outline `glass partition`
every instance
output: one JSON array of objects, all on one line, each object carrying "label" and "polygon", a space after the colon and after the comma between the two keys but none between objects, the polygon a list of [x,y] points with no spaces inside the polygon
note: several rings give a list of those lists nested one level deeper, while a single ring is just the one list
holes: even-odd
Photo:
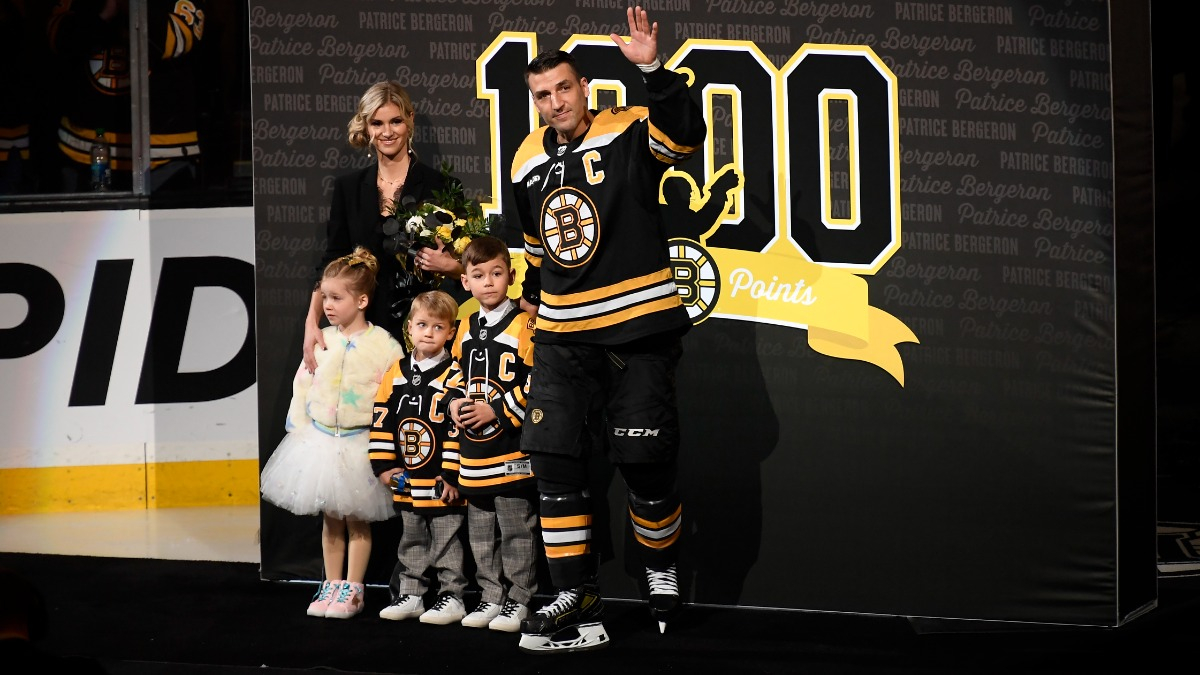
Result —
[{"label": "glass partition", "polygon": [[209,0],[0,0],[0,50],[15,75],[0,103],[0,211],[59,210],[250,205],[252,201],[247,3]]}]

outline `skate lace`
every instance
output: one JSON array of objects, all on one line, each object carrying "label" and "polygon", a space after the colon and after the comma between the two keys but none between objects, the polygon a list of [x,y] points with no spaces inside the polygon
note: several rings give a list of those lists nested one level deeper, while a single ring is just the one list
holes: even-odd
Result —
[{"label": "skate lace", "polygon": [[349,583],[345,583],[340,588],[336,602],[340,604],[348,602],[351,596],[352,588]]},{"label": "skate lace", "polygon": [[647,576],[650,593],[651,595],[662,594],[678,595],[678,585],[675,565],[665,570],[655,570],[647,568]]},{"label": "skate lace", "polygon": [[513,618],[518,612],[521,605],[513,601],[506,599],[503,605],[499,615],[508,618]]},{"label": "skate lace", "polygon": [[565,612],[568,609],[576,602],[578,595],[575,591],[569,590],[559,591],[558,597],[549,605],[538,610],[537,614],[549,617]]}]

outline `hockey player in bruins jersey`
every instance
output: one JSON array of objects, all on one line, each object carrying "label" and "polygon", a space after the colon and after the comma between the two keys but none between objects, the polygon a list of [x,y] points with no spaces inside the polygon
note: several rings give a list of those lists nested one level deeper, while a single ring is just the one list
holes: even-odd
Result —
[{"label": "hockey player in bruins jersey", "polygon": [[525,238],[527,265],[522,301],[537,311],[534,358],[522,448],[529,452],[538,483],[543,541],[556,598],[521,624],[520,649],[529,652],[574,651],[604,647],[609,639],[602,622],[603,603],[597,587],[598,560],[592,541],[587,459],[593,445],[602,446],[628,488],[628,513],[645,571],[650,611],[662,630],[679,605],[676,564],[682,512],[676,486],[679,427],[674,377],[682,351],[681,336],[691,325],[674,283],[657,192],[664,171],[698,151],[707,134],[701,111],[690,94],[684,77],[662,67],[657,55],[658,27],[641,7],[627,9],[630,42],[613,33],[610,37],[628,60],[640,69],[650,105],[594,111],[587,108],[589,88],[570,53],[555,51],[537,56],[524,71],[533,102],[548,126],[529,134],[515,155],[510,174]]}]

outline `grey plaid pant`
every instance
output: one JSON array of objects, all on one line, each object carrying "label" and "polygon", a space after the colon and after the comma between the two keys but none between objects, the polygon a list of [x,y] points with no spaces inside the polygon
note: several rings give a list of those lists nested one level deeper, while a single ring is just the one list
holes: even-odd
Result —
[{"label": "grey plaid pant", "polygon": [[398,563],[394,572],[391,587],[394,593],[401,595],[423,595],[428,588],[427,571],[432,569],[438,581],[438,591],[451,593],[461,600],[466,584],[463,547],[458,535],[466,517],[461,513],[430,515],[409,511],[402,511],[403,531],[398,547]]},{"label": "grey plaid pant", "polygon": [[467,516],[470,546],[477,566],[476,579],[482,590],[481,601],[502,604],[506,598],[527,606],[537,588],[537,556],[541,551],[537,535],[538,515],[535,500],[536,493],[518,496],[503,495],[469,496]]}]

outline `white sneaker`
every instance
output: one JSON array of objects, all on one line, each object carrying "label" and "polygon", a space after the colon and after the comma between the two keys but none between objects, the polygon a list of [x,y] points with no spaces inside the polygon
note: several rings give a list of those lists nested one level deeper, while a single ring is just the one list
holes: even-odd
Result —
[{"label": "white sneaker", "polygon": [[487,626],[491,630],[516,633],[520,631],[521,621],[528,616],[528,609],[525,605],[506,599],[503,607]]},{"label": "white sneaker", "polygon": [[429,624],[444,625],[461,621],[466,614],[464,604],[451,593],[446,592],[439,595],[438,599],[432,607],[420,615],[420,622]]},{"label": "white sneaker", "polygon": [[483,628],[487,628],[492,620],[501,612],[501,605],[488,602],[480,602],[475,610],[462,619],[461,624],[466,627]]},{"label": "white sneaker", "polygon": [[420,595],[409,595],[405,594],[398,597],[388,606],[381,610],[379,614],[380,618],[391,620],[404,620],[419,617],[424,611],[424,607],[422,599]]}]

